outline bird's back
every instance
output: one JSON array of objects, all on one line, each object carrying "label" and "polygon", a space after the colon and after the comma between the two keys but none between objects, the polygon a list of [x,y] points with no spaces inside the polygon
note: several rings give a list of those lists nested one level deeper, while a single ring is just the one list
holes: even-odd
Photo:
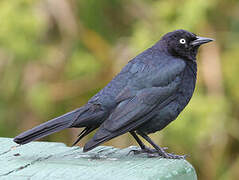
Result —
[{"label": "bird's back", "polygon": [[[149,63],[153,64],[155,60],[155,58],[153,58],[153,52],[155,55],[155,52],[151,50],[153,49],[149,48],[128,62],[128,64],[121,70],[119,74],[118,74],[100,91],[95,95],[87,102],[92,103],[99,103],[106,108],[106,109],[115,107],[117,102],[115,100],[118,95],[129,83],[130,82],[136,82],[138,77],[137,78],[138,75],[143,76],[143,74],[139,74],[138,72],[140,71]],[[160,59],[158,63],[159,64],[160,63]]]}]

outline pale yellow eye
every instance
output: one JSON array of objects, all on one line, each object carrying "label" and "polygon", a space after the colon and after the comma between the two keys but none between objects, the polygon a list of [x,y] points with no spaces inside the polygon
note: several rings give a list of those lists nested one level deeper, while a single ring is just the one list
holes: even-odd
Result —
[{"label": "pale yellow eye", "polygon": [[186,40],[182,38],[183,39],[181,39],[178,41],[182,44],[185,44],[186,42]]}]

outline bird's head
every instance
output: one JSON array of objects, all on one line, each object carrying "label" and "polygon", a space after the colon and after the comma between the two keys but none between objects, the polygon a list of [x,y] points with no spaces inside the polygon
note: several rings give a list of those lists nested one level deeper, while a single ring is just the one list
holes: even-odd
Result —
[{"label": "bird's head", "polygon": [[189,32],[185,30],[175,30],[175,31],[167,33],[161,38],[160,43],[171,55],[189,60],[193,60],[194,61],[196,59],[197,51],[200,45],[213,41],[213,39],[209,38],[202,37],[198,36],[193,33]]}]

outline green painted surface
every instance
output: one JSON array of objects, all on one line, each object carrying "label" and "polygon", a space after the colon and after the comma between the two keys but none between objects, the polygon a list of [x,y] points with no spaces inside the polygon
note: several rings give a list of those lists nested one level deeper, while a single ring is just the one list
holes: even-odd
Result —
[{"label": "green painted surface", "polygon": [[129,151],[137,147],[131,147],[124,149],[118,149],[110,147],[99,147],[87,153],[83,153],[81,148],[76,146],[74,147],[68,147],[61,143],[34,142],[21,146],[17,146],[10,138],[0,138],[0,179],[12,180],[10,179],[19,180],[37,180],[35,179],[44,180],[78,179],[81,180],[148,180],[195,180],[197,179],[194,168],[185,160],[171,160],[160,158],[149,158],[145,155],[135,155]]}]

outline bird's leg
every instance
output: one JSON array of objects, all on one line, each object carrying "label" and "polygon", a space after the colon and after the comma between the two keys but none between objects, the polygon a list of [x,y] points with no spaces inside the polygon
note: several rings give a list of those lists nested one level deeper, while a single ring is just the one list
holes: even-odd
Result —
[{"label": "bird's leg", "polygon": [[145,147],[146,147],[140,139],[136,134],[134,131],[130,131],[130,134],[134,137],[136,141],[139,145],[141,149],[145,149]]},{"label": "bird's leg", "polygon": [[[145,145],[140,139],[134,131],[130,131],[130,133],[134,138],[139,145],[141,149],[142,150],[132,150],[129,152],[134,152],[134,154],[147,153],[153,153],[151,154],[159,152],[155,149],[150,148]],[[167,149],[166,147],[162,149]]]},{"label": "bird's leg", "polygon": [[154,147],[158,154],[159,155],[165,158],[172,159],[185,159],[186,157],[186,155],[177,155],[172,153],[168,153],[164,151],[164,149],[159,146],[152,141],[145,133],[141,132],[139,132],[140,137],[141,136]]}]

